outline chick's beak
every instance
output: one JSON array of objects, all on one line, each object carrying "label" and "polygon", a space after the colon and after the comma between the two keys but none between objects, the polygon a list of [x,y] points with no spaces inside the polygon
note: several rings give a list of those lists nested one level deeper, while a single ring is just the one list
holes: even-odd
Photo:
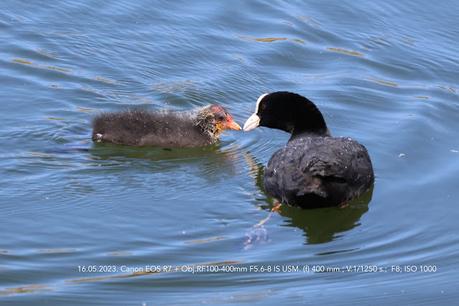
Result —
[{"label": "chick's beak", "polygon": [[225,126],[226,129],[237,130],[241,130],[241,128],[231,117],[227,122]]},{"label": "chick's beak", "polygon": [[260,117],[256,114],[254,113],[248,118],[244,125],[243,130],[246,132],[254,129],[259,126],[260,121]]}]

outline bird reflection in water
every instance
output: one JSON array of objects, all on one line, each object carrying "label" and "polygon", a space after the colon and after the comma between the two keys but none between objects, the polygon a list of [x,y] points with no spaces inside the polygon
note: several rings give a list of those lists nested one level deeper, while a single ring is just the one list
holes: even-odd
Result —
[{"label": "bird reflection in water", "polygon": [[[233,175],[237,172],[235,167],[238,156],[238,146],[232,142],[221,142],[214,145],[195,148],[168,148],[146,147],[136,147],[119,145],[107,143],[94,143],[89,151],[92,160],[102,166],[111,167],[119,163],[123,164],[129,161],[133,161],[137,160],[144,168],[148,167],[152,173],[157,172],[164,172],[170,170],[174,170],[183,165],[195,170],[194,172],[200,177],[208,181],[219,181],[226,178],[224,174]],[[145,161],[145,163],[140,162]]]}]

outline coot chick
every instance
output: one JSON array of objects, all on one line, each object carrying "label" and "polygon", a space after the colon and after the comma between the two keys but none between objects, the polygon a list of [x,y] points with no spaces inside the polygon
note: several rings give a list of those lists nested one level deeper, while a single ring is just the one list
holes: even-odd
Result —
[{"label": "coot chick", "polygon": [[233,119],[231,115],[222,106],[214,104],[198,109],[190,111],[169,111],[165,110],[157,111],[152,111],[137,109],[133,109],[120,112],[108,113],[104,113],[97,116],[93,121],[93,128],[92,139],[96,142],[107,142],[126,145],[137,146],[182,147],[196,147],[214,144],[217,142],[222,131],[227,129],[236,130],[242,129]]},{"label": "coot chick", "polygon": [[365,147],[349,137],[332,137],[321,113],[314,103],[302,96],[291,92],[276,92],[262,95],[257,100],[255,113],[249,117],[243,127],[244,131],[249,131],[259,126],[263,126],[282,130],[292,134],[286,146],[273,154],[265,170],[264,179],[264,188],[269,195],[277,199],[282,203],[305,208],[311,208],[341,205],[361,195],[371,187],[374,181],[374,175],[371,160]]}]

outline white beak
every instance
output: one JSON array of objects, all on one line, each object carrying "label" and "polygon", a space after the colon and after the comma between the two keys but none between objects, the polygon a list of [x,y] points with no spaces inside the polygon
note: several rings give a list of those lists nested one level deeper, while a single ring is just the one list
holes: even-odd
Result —
[{"label": "white beak", "polygon": [[243,127],[243,130],[246,132],[254,129],[259,126],[260,118],[256,113],[254,113],[248,118]]}]

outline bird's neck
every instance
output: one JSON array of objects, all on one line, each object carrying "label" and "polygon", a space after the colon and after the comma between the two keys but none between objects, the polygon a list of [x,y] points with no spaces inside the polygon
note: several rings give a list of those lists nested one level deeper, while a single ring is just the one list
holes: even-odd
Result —
[{"label": "bird's neck", "polygon": [[217,128],[219,127],[216,126],[213,118],[209,112],[207,112],[207,109],[202,109],[204,110],[199,111],[194,121],[194,125],[210,138],[211,142],[216,142],[219,138],[220,135],[222,131]]},{"label": "bird's neck", "polygon": [[324,118],[322,114],[313,102],[303,97],[298,97],[294,100],[288,100],[282,103],[276,104],[274,108],[271,112],[272,114],[264,121],[267,121],[265,125],[271,127],[283,130],[291,134],[293,139],[300,135],[323,136],[329,136],[330,134]]},{"label": "bird's neck", "polygon": [[291,132],[291,136],[289,140],[290,141],[298,138],[307,137],[324,137],[331,136],[330,132],[328,128],[316,130],[311,130],[309,129],[305,130],[299,129],[295,130],[295,127]]},{"label": "bird's neck", "polygon": [[320,112],[314,113],[306,113],[302,116],[301,113],[293,113],[293,116],[288,120],[283,123],[283,127],[281,129],[290,133],[292,139],[301,136],[330,136],[330,133],[325,122],[324,118]]}]

